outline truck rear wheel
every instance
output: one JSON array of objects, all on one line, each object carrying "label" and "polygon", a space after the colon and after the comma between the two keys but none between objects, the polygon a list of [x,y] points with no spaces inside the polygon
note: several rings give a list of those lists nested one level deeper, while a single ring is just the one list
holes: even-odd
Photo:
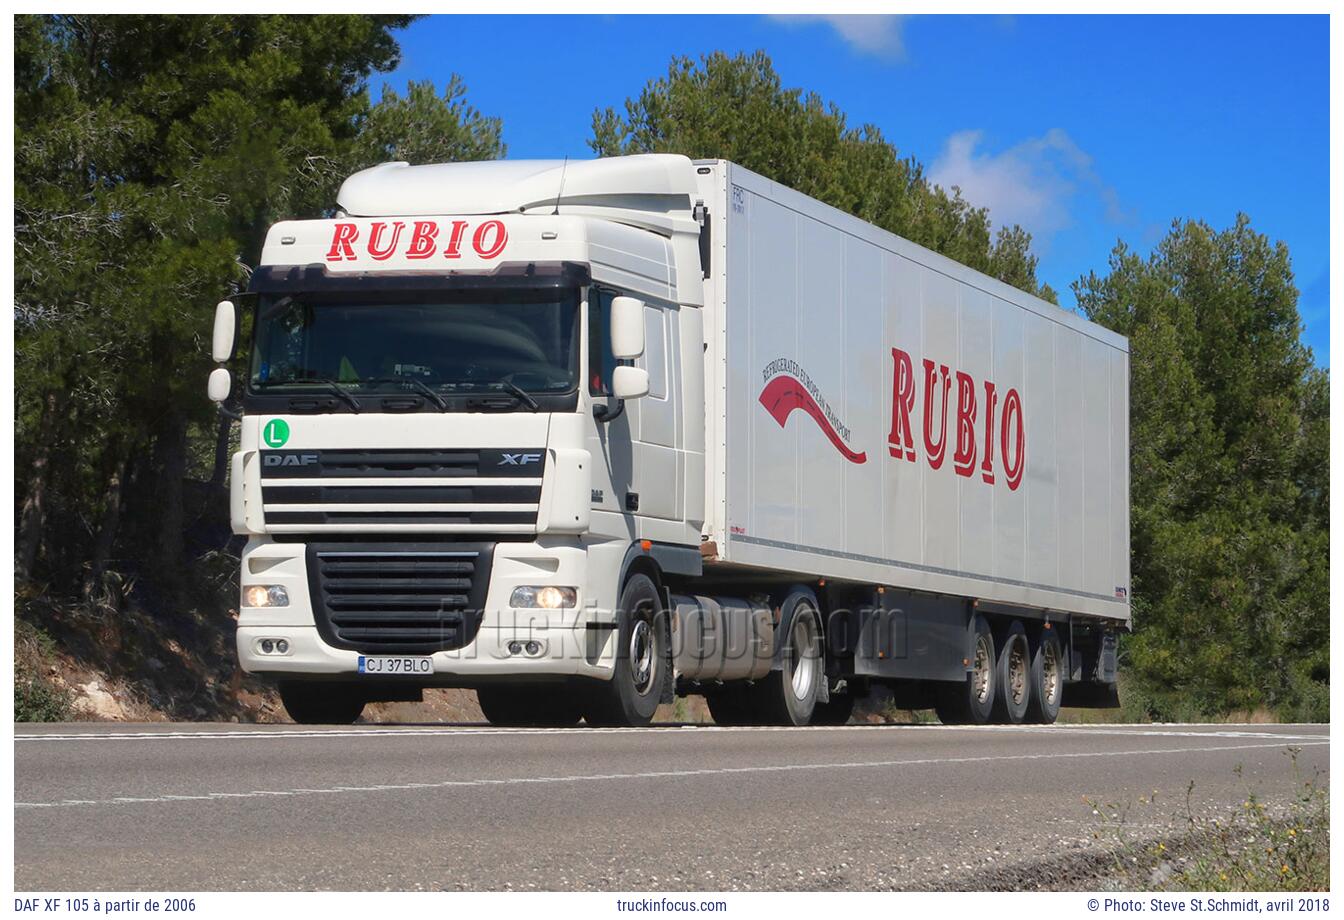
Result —
[{"label": "truck rear wheel", "polygon": [[581,704],[565,689],[550,687],[532,687],[501,686],[480,688],[476,691],[479,705],[487,721],[496,726],[566,727],[576,725],[582,716]]},{"label": "truck rear wheel", "polygon": [[1010,624],[1005,634],[998,656],[993,720],[1000,723],[1019,724],[1025,720],[1031,698],[1031,680],[1032,660],[1025,630],[1021,622],[1015,619]]},{"label": "truck rear wheel", "polygon": [[809,724],[816,708],[821,682],[825,679],[819,619],[811,603],[800,599],[796,603],[782,657],[782,667],[778,670],[773,670],[749,689],[754,721],[763,724],[802,726]]},{"label": "truck rear wheel", "polygon": [[356,688],[347,685],[327,683],[318,681],[284,681],[279,684],[278,689],[285,710],[293,721],[300,724],[322,724],[345,725],[354,723],[362,713],[365,701]]},{"label": "truck rear wheel", "polygon": [[1033,657],[1031,671],[1031,694],[1028,706],[1027,719],[1032,722],[1042,724],[1053,724],[1057,719],[1062,701],[1064,680],[1062,648],[1058,638],[1053,631],[1043,631]]},{"label": "truck rear wheel", "polygon": [[619,603],[621,613],[617,635],[616,661],[612,680],[591,686],[585,714],[589,724],[608,726],[642,726],[650,723],[665,692],[671,688],[672,674],[667,618],[657,587],[647,575],[635,574],[627,581]]},{"label": "truck rear wheel", "polygon": [[936,698],[935,710],[942,724],[987,724],[992,716],[996,689],[997,659],[992,633],[983,616],[976,615],[974,621],[974,639],[971,650],[970,669],[964,680],[956,682],[945,682],[939,685]]}]

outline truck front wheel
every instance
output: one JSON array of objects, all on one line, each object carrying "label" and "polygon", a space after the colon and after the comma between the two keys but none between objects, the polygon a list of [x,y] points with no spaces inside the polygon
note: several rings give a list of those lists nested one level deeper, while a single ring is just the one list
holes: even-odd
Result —
[{"label": "truck front wheel", "polygon": [[657,587],[647,575],[635,574],[627,581],[619,603],[620,617],[617,638],[616,660],[612,680],[592,686],[585,715],[589,724],[604,726],[642,726],[650,723],[665,692],[670,689],[672,674],[667,618]]},{"label": "truck front wheel", "polygon": [[359,718],[365,705],[365,700],[354,687],[317,681],[286,681],[280,683],[278,688],[284,708],[293,721],[300,724],[351,724]]}]

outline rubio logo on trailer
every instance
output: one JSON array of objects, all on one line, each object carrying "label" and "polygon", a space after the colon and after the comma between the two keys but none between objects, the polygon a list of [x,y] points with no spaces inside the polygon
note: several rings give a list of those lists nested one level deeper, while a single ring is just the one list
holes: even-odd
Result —
[{"label": "rubio logo on trailer", "polygon": [[398,254],[406,260],[461,259],[465,248],[482,260],[493,260],[504,251],[509,239],[506,226],[500,219],[490,219],[474,225],[466,220],[454,220],[442,224],[435,220],[392,221],[374,221],[365,228],[354,222],[335,222],[326,261],[336,263],[366,259],[385,261]]},{"label": "rubio logo on trailer", "polygon": [[866,452],[855,452],[848,444],[852,434],[827,402],[817,386],[797,362],[786,358],[778,358],[765,366],[763,374],[766,383],[758,399],[782,429],[795,409],[800,409],[810,416],[839,453],[852,463],[861,464],[866,462]]},{"label": "rubio logo on trailer", "polygon": [[[925,358],[921,362],[922,374],[917,376],[909,353],[893,347],[892,410],[888,444],[891,457],[915,463],[922,447],[929,468],[942,469],[951,446],[951,465],[956,474],[970,479],[978,470],[983,481],[991,486],[1000,472],[1009,490],[1017,490],[1025,470],[1025,429],[1021,396],[1014,387],[1002,394],[991,380],[978,383],[971,375]],[[758,400],[782,428],[795,408],[804,410],[847,461],[862,465],[867,453],[850,447],[851,434],[808,375],[795,360],[780,358],[765,366],[765,385]],[[951,397],[954,381],[957,395]]]}]

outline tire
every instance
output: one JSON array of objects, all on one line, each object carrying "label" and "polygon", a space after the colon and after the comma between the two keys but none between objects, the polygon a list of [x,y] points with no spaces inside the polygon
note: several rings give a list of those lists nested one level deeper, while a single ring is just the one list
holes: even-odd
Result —
[{"label": "tire", "polygon": [[293,721],[300,724],[321,724],[346,725],[354,723],[362,713],[366,702],[355,687],[317,681],[286,681],[280,683],[278,688],[284,708]]},{"label": "tire", "polygon": [[567,727],[576,725],[582,716],[582,705],[569,688],[500,686],[479,688],[476,692],[478,701],[483,714],[489,723],[496,726],[526,727]]},{"label": "tire", "polygon": [[819,618],[811,602],[800,598],[796,603],[783,649],[781,669],[770,672],[748,688],[752,721],[758,724],[793,726],[804,726],[810,723],[816,707],[821,683],[825,678]]},{"label": "tire", "polygon": [[1032,694],[1031,677],[1032,657],[1025,630],[1020,621],[1013,620],[1004,634],[998,656],[996,671],[996,685],[993,721],[1002,724],[1019,724],[1025,721]]},{"label": "tire", "polygon": [[855,696],[849,692],[841,694],[831,694],[828,702],[816,704],[810,724],[826,726],[838,726],[847,724],[851,718],[855,705]]},{"label": "tire", "polygon": [[948,725],[965,724],[984,725],[991,720],[996,692],[997,660],[993,636],[983,616],[976,615],[973,622],[974,635],[971,650],[971,669],[962,681],[940,683],[936,695],[935,710],[941,722]]},{"label": "tire", "polygon": [[673,678],[667,615],[655,583],[647,575],[635,574],[630,577],[622,591],[619,607],[620,617],[617,638],[616,661],[612,680],[592,685],[584,714],[590,724],[606,726],[642,726],[650,723],[661,700],[671,692]]},{"label": "tire", "polygon": [[745,688],[737,687],[730,687],[706,694],[706,704],[715,723],[720,726],[741,726],[750,724],[750,701],[746,698]]},{"label": "tire", "polygon": [[1031,673],[1031,693],[1027,713],[1027,721],[1039,724],[1052,724],[1056,721],[1062,704],[1064,681],[1064,662],[1061,643],[1053,631],[1044,630],[1033,654]]}]

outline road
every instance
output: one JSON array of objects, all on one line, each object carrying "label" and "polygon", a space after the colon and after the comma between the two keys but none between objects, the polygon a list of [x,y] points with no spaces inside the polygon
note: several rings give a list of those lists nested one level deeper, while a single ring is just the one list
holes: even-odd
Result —
[{"label": "road", "polygon": [[[1292,747],[1304,777],[1328,770],[1328,727],[1247,725],[994,727],[889,726],[783,729],[672,726],[643,729],[506,730],[477,726],[357,726],[341,729],[286,726],[81,724],[15,727],[15,886],[19,892],[40,890],[509,889],[641,891],[984,887],[995,872],[1016,871],[1108,845],[1089,801],[1129,803],[1125,821],[1134,832],[1160,836],[1172,828],[1192,780],[1196,810],[1235,809],[1251,790],[1273,803],[1293,792]],[[1156,804],[1137,804],[1156,790]]]}]

